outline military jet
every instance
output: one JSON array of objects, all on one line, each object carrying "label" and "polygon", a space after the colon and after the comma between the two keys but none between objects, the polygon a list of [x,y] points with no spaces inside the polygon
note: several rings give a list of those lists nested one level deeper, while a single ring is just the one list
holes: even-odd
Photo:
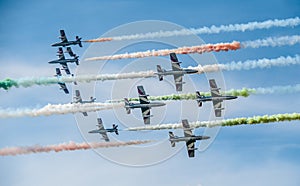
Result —
[{"label": "military jet", "polygon": [[208,136],[197,136],[193,135],[192,129],[190,127],[188,120],[182,120],[182,122],[184,133],[184,137],[179,137],[174,135],[173,132],[170,131],[169,134],[169,141],[171,142],[171,146],[174,147],[176,142],[184,141],[186,142],[187,152],[188,150],[188,155],[190,158],[195,156],[195,152],[194,151],[198,149],[196,148],[195,147],[195,142],[198,140],[205,140],[211,138]]},{"label": "military jet", "polygon": [[[73,103],[71,104],[78,103],[84,104],[87,103],[91,103],[95,102],[96,98],[90,97],[90,100],[82,100],[80,93],[80,92],[79,90],[75,90],[75,94],[74,101],[70,103]],[[88,116],[87,112],[83,112],[81,113],[85,116]]]},{"label": "military jet", "polygon": [[141,103],[135,103],[129,102],[127,98],[124,98],[125,104],[125,108],[127,112],[127,114],[129,114],[131,113],[131,109],[137,108],[141,108],[142,113],[144,122],[144,124],[150,124],[150,117],[152,117],[152,115],[150,115],[150,109],[153,107],[160,107],[165,105],[165,103],[161,102],[151,102],[149,101],[144,89],[143,86],[137,86],[137,88],[139,96],[139,102]]},{"label": "military jet", "polygon": [[103,125],[102,120],[101,118],[97,118],[98,123],[99,124],[95,126],[98,126],[98,129],[87,132],[90,133],[100,133],[105,141],[108,141],[106,142],[110,141],[107,135],[107,131],[108,132],[114,133],[113,132],[117,135],[119,135],[118,130],[118,125],[113,124],[112,127],[114,128],[105,129]]},{"label": "military jet", "polygon": [[197,100],[199,108],[200,107],[201,107],[203,102],[210,101],[212,100],[216,118],[217,117],[221,117],[221,110],[225,109],[223,108],[222,107],[222,102],[225,100],[229,100],[238,98],[236,97],[238,96],[233,96],[221,95],[219,91],[221,89],[219,88],[218,88],[216,83],[215,80],[216,79],[210,79],[209,81],[211,93],[211,96],[207,96],[201,95],[199,91],[196,92]]},{"label": "military jet", "polygon": [[179,62],[175,53],[170,53],[171,64],[172,66],[172,70],[167,70],[163,69],[160,65],[157,65],[157,74],[159,78],[159,82],[163,80],[163,76],[169,75],[173,75],[176,87],[176,91],[182,91],[182,85],[184,84],[183,79],[184,74],[193,74],[199,72],[196,70],[184,68],[181,68],[180,65],[181,62]]},{"label": "military jet", "polygon": [[76,36],[76,40],[74,41],[68,41],[68,40],[64,31],[65,30],[60,30],[60,37],[59,37],[61,40],[61,42],[52,44],[51,46],[55,47],[57,46],[61,46],[63,47],[71,45],[76,45],[78,44],[81,48],[82,46],[81,39],[83,39],[78,37],[80,36]]},{"label": "military jet", "polygon": [[58,58],[60,59],[56,60],[50,61],[47,63],[52,64],[61,64],[63,68],[61,69],[64,70],[65,70],[66,74],[71,74],[71,73],[68,67],[67,63],[77,63],[75,64],[79,65],[79,56],[77,56],[72,52],[71,47],[68,51],[68,54],[69,52],[70,56],[75,55],[75,57],[71,59],[66,59],[63,53],[63,50],[60,46],[58,50],[57,54],[58,52]]},{"label": "military jet", "polygon": [[[69,94],[69,92],[65,83],[59,82],[57,83],[60,85],[60,89],[61,89],[67,94]],[[55,75],[58,79],[62,76],[61,72],[59,68],[56,68],[56,75]]]}]

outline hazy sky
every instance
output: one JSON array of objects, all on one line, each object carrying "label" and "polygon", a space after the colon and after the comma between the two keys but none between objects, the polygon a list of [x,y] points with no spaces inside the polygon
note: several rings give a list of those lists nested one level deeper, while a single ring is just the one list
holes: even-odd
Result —
[{"label": "hazy sky", "polygon": [[[31,185],[128,185],[280,185],[299,185],[300,159],[300,127],[297,121],[264,125],[229,127],[221,128],[214,141],[205,152],[196,152],[196,158],[188,159],[186,149],[182,149],[178,154],[167,160],[154,165],[137,167],[120,165],[107,160],[91,150],[83,151],[42,153],[27,155],[0,157],[0,185],[24,186]],[[97,38],[117,27],[131,22],[149,20],[167,21],[188,28],[196,28],[206,26],[290,18],[300,16],[300,2],[295,0],[287,1],[282,0],[268,1],[215,1],[211,2],[197,1],[140,1],[136,0],[119,1],[0,1],[0,49],[1,79],[40,76],[53,76],[56,66],[46,63],[56,58],[56,48],[49,46],[58,40],[59,29],[65,29],[69,40],[78,35],[86,39]],[[80,130],[76,124],[75,118],[72,114],[37,117],[29,117],[0,119],[0,147],[23,146],[56,144],[70,141],[83,142],[84,140],[80,132],[86,121],[87,130],[96,128],[96,114],[92,113],[85,119],[80,113],[76,115]],[[256,95],[226,103],[226,118],[271,114],[299,112],[299,94],[283,94]],[[236,71],[224,72],[223,75],[226,89],[248,87],[267,87],[277,85],[293,85],[299,83],[299,66],[295,65],[288,67],[278,67],[245,71]],[[37,86],[29,88],[13,88],[8,91],[1,91],[0,102],[2,108],[38,108],[48,104],[69,103],[73,95],[65,95],[56,85],[52,86]],[[221,63],[251,59],[268,58],[299,54],[299,44],[293,46],[271,47],[214,53],[215,59]],[[267,37],[298,34],[300,29],[287,27],[241,32],[235,32],[205,35],[199,36],[207,43],[211,43],[253,40]],[[199,110],[194,102],[180,103],[173,103],[165,109],[154,111],[153,122],[160,119],[165,123],[178,122],[177,107],[184,106],[186,117],[197,114],[205,120],[211,112],[212,103],[207,103]],[[138,149],[138,153],[109,150],[113,155],[142,160],[168,153],[172,150],[169,144],[164,148],[155,148],[148,152]],[[117,123],[123,119],[130,122],[137,122],[140,117],[138,110],[128,117],[122,109],[116,112],[104,111],[99,113],[108,128],[113,121]],[[167,143],[168,131],[148,132],[135,134],[121,131],[120,139],[159,139]],[[121,70],[140,69],[145,61],[126,60],[105,65],[104,72],[117,72]],[[83,42],[83,48],[71,47],[81,57],[90,53],[103,54],[110,47],[121,47],[120,43],[94,45],[89,48],[90,44]],[[99,82],[95,85],[79,85],[82,90],[85,86],[95,88],[97,101],[105,101],[112,93],[113,82]],[[162,94],[172,91],[171,85],[164,86],[156,79],[135,82],[145,84],[146,91],[150,94]],[[121,48],[120,52],[137,51],[158,47],[165,48],[168,44],[146,43]],[[193,78],[196,88],[207,91],[208,87],[206,78],[198,76]],[[121,82],[118,91],[127,95],[136,96],[135,87],[128,91],[125,83]],[[185,38],[180,37],[173,39],[179,43],[195,45],[196,41],[190,41]],[[187,62],[190,57],[179,55],[184,67],[192,64]],[[77,73],[83,72],[85,67],[90,67],[83,59]],[[155,60],[168,61],[168,57],[160,57]],[[136,30],[151,30],[155,28],[145,28],[136,28]],[[127,63],[134,64],[127,69],[123,69]],[[97,135],[88,139],[101,140]],[[152,63],[146,68],[155,67],[157,63]],[[203,133],[203,129],[196,129],[197,134]],[[75,91],[73,86],[68,84],[70,91]],[[188,85],[183,85],[189,90],[195,90]],[[160,117],[160,110],[167,114]],[[127,119],[116,117],[118,113]],[[69,67],[75,72],[75,65]],[[182,136],[182,131],[178,130],[177,134]],[[164,66],[171,68],[167,61]],[[119,128],[126,128],[121,123]],[[91,95],[83,95],[87,98]],[[148,62],[155,58],[150,58]]]}]

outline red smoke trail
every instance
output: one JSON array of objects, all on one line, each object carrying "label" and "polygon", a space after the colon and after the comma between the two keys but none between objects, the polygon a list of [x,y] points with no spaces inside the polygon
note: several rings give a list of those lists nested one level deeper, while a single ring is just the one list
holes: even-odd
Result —
[{"label": "red smoke trail", "polygon": [[170,54],[171,53],[182,54],[186,54],[197,53],[201,54],[205,52],[210,52],[214,51],[215,52],[232,50],[236,50],[241,48],[241,46],[239,42],[233,41],[235,42],[229,43],[209,44],[195,46],[187,47],[182,47],[175,49],[170,49],[154,50],[150,51],[150,50],[142,52],[129,53],[112,55],[110,56],[104,56],[89,58],[85,59],[88,61],[93,60],[112,60],[130,58],[140,58],[154,56],[166,56]]},{"label": "red smoke trail", "polygon": [[149,140],[144,140],[146,141],[139,141],[119,142],[102,142],[82,143],[77,143],[70,141],[69,143],[65,143],[54,145],[43,146],[37,145],[33,146],[21,147],[9,147],[1,149],[0,150],[0,156],[18,155],[25,154],[48,152],[54,151],[55,152],[68,151],[81,150],[85,150],[93,148],[99,148],[118,147],[123,146],[134,145],[143,144],[153,142]]}]

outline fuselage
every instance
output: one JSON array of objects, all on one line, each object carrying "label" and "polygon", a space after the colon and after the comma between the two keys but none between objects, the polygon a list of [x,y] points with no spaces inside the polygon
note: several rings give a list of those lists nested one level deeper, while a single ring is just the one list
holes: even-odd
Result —
[{"label": "fuselage", "polygon": [[67,46],[72,45],[76,45],[81,43],[81,41],[70,41],[66,42],[61,42],[52,44],[51,46],[55,47],[60,46],[64,47]]},{"label": "fuselage", "polygon": [[165,103],[161,102],[151,102],[148,104],[134,103],[130,103],[127,105],[125,105],[125,108],[132,108],[130,109],[139,108],[147,108],[156,107],[160,107],[166,105]]},{"label": "fuselage", "polygon": [[77,63],[78,61],[78,59],[76,58],[74,59],[61,59],[50,61],[48,63],[53,64],[60,63],[58,64],[65,63]]},{"label": "fuselage", "polygon": [[201,101],[203,102],[208,101],[212,101],[214,100],[219,101],[228,100],[235,99],[238,97],[236,96],[219,96],[215,97],[209,96],[204,96],[206,97],[198,98],[197,97],[197,101]]},{"label": "fuselage", "polygon": [[169,139],[169,141],[174,142],[178,142],[182,141],[189,142],[194,142],[198,140],[205,140],[211,138],[208,136],[196,136],[184,137],[180,137],[176,136],[174,137]]},{"label": "fuselage", "polygon": [[81,101],[76,103],[83,103],[81,104],[88,103],[92,103],[96,101],[94,100],[91,100],[87,101]]},{"label": "fuselage", "polygon": [[158,75],[178,75],[191,74],[198,73],[198,72],[197,70],[189,69],[183,69],[181,70],[176,71],[172,70],[166,70],[162,72],[157,72]]},{"label": "fuselage", "polygon": [[84,100],[82,101],[74,99],[76,100],[71,103],[79,103],[83,104],[90,103],[94,103],[95,102],[94,98],[93,100]]},{"label": "fuselage", "polygon": [[111,129],[100,130],[98,129],[87,132],[90,133],[98,133],[109,132],[113,133],[119,130],[115,129],[111,128]]}]

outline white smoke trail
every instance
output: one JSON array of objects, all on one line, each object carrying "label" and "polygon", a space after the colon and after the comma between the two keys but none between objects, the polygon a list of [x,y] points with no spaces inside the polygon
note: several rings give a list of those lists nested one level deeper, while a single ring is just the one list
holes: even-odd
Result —
[{"label": "white smoke trail", "polygon": [[299,93],[300,91],[300,84],[296,84],[296,85],[278,86],[274,86],[269,88],[265,88],[261,87],[260,88],[256,88],[254,94],[280,94],[295,93]]},{"label": "white smoke trail", "polygon": [[0,149],[0,156],[7,156],[11,155],[13,156],[18,155],[35,153],[48,152],[57,152],[66,151],[83,150],[87,150],[93,148],[103,148],[118,147],[123,146],[136,145],[148,143],[153,142],[150,140],[145,140],[143,141],[138,141],[118,142],[101,142],[81,143],[76,143],[71,141],[68,143],[64,143],[60,144],[43,146],[37,145],[33,146],[17,147],[9,147]]},{"label": "white smoke trail", "polygon": [[43,116],[48,116],[58,114],[66,114],[82,112],[93,112],[121,107],[123,107],[125,103],[87,103],[83,104],[77,103],[73,104],[69,103],[70,104],[55,104],[57,105],[50,104],[38,109],[21,108],[15,109],[1,109],[0,112],[0,118],[22,117],[28,116],[32,117]]},{"label": "white smoke trail", "polygon": [[[267,123],[280,122],[287,121],[300,120],[300,113],[288,113],[284,114],[277,114],[271,115],[255,116],[246,118],[246,117],[230,119],[219,120],[209,121],[203,121],[189,122],[191,128],[209,127],[224,126],[233,126],[247,124],[260,124]],[[137,127],[133,127],[125,129],[126,130],[131,131],[152,130],[176,129],[180,129],[183,128],[181,123],[172,123],[170,124],[149,125],[145,126]]]},{"label": "white smoke trail", "polygon": [[288,45],[290,46],[293,45],[300,43],[300,36],[298,35],[294,35],[292,36],[272,37],[269,37],[265,39],[261,39],[250,41],[248,41],[242,42],[242,46],[246,48],[251,48],[268,47],[272,47]]},{"label": "white smoke trail", "polygon": [[59,82],[72,83],[76,81],[77,82],[81,82],[85,83],[93,81],[97,81],[116,80],[125,79],[142,78],[153,77],[155,76],[154,71],[143,71],[139,72],[122,73],[118,74],[108,74],[88,75],[68,76],[64,76],[59,78],[55,77],[48,77],[28,78],[23,78],[15,80],[17,86],[28,87],[35,85],[45,85],[56,84]]},{"label": "white smoke trail", "polygon": [[190,69],[198,70],[198,73],[203,73],[214,72],[222,70],[228,71],[237,70],[249,70],[257,68],[261,68],[261,69],[265,68],[276,67],[280,67],[292,65],[300,64],[300,57],[299,55],[295,55],[295,57],[287,56],[286,57],[282,56],[277,58],[271,59],[266,59],[266,58],[255,60],[250,60],[234,62],[234,61],[230,63],[224,64],[220,64],[206,65],[202,66],[200,65],[196,67],[187,67]]},{"label": "white smoke trail", "polygon": [[[7,90],[13,87],[30,87],[36,85],[46,85],[44,86],[56,84],[59,82],[70,83],[77,82],[88,83],[92,81],[98,81],[117,80],[126,79],[143,78],[147,78],[156,77],[156,72],[150,70],[150,71],[131,72],[127,73],[113,74],[84,75],[79,75],[74,77],[68,76],[64,76],[59,78],[53,77],[38,77],[14,79],[7,79],[0,81],[0,88]],[[193,69],[198,70],[198,74],[205,73],[214,72],[222,70],[230,71],[233,70],[248,70],[258,68],[267,68],[275,66],[281,67],[285,66],[294,65],[300,64],[300,55],[295,55],[294,57],[288,56],[284,57],[284,56],[272,59],[266,59],[266,58],[255,60],[250,60],[227,63],[228,64],[219,64],[205,65],[203,66],[199,65],[196,67],[188,67],[189,69]]]},{"label": "white smoke trail", "polygon": [[300,23],[300,19],[297,17],[293,18],[285,19],[277,20],[279,19],[270,20],[259,22],[250,22],[243,24],[235,24],[215,26],[198,28],[183,29],[179,30],[167,31],[151,32],[138,34],[118,36],[107,38],[103,38],[88,40],[85,42],[101,42],[117,40],[122,40],[143,39],[147,39],[167,37],[178,36],[192,35],[205,34],[217,34],[223,32],[227,32],[242,31],[240,32],[250,31],[258,29],[268,29],[274,27],[291,27],[298,26]]},{"label": "white smoke trail", "polygon": [[62,76],[61,81],[71,83],[75,81],[80,82],[100,81],[112,80],[131,79],[138,78],[142,78],[155,77],[155,72],[153,71],[141,71],[139,72],[120,73],[118,74],[108,74],[90,75],[84,75],[76,76],[75,78],[69,77],[63,77]]}]

